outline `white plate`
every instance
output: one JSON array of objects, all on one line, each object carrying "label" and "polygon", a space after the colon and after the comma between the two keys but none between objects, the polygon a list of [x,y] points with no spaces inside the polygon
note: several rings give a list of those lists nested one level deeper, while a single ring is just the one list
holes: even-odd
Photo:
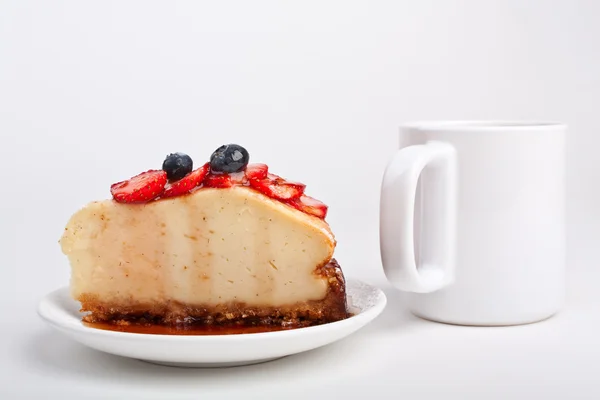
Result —
[{"label": "white plate", "polygon": [[384,293],[378,288],[356,280],[348,280],[347,285],[348,303],[353,316],[345,320],[312,327],[272,332],[229,335],[207,335],[189,336],[128,333],[97,329],[86,326],[82,323],[78,303],[70,297],[68,288],[61,288],[46,295],[38,304],[38,314],[55,328],[77,341],[94,349],[117,355],[164,365],[187,367],[222,367],[255,364],[314,349],[331,343],[350,335],[370,322],[382,312],[387,301]]}]

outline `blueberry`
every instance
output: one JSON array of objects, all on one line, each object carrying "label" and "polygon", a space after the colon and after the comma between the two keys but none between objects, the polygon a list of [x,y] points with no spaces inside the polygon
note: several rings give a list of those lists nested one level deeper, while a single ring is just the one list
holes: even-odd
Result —
[{"label": "blueberry", "polygon": [[215,150],[211,156],[210,163],[211,170],[219,172],[232,173],[241,171],[246,167],[249,161],[249,152],[243,147],[236,144],[227,144],[229,145],[224,145]]},{"label": "blueberry", "polygon": [[167,173],[167,178],[171,181],[176,181],[181,179],[191,172],[193,168],[193,161],[191,157],[184,153],[177,152],[168,155],[165,159],[163,163],[162,169]]}]

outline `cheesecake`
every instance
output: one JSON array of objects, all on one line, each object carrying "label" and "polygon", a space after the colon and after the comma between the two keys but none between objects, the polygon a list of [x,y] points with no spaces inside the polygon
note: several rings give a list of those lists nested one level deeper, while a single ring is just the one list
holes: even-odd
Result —
[{"label": "cheesecake", "polygon": [[311,326],[348,318],[344,273],[334,257],[336,240],[326,220],[328,206],[306,194],[304,184],[290,181],[271,173],[266,164],[250,164],[248,152],[240,145],[225,145],[214,151],[209,161],[195,170],[190,156],[180,153],[169,154],[160,169],[147,171],[111,186],[112,199],[90,202],[70,217],[59,243],[71,266],[70,294],[80,303],[84,321],[120,324],[288,326]]}]

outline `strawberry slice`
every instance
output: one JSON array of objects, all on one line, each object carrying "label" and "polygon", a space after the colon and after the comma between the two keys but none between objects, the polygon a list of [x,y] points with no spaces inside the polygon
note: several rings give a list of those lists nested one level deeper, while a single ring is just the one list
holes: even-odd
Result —
[{"label": "strawberry slice", "polygon": [[318,200],[306,195],[302,195],[300,198],[291,200],[287,203],[297,209],[308,214],[310,214],[322,219],[325,219],[328,211],[328,206]]},{"label": "strawberry slice", "polygon": [[203,183],[204,187],[219,188],[228,188],[233,185],[230,174],[211,174],[206,175]]},{"label": "strawberry slice", "polygon": [[267,178],[268,170],[268,166],[265,164],[258,163],[249,164],[246,168],[245,173],[246,177],[250,180],[259,180]]},{"label": "strawberry slice", "polygon": [[289,200],[299,198],[303,193],[306,186],[302,183],[290,182],[276,175],[269,173],[266,179],[256,180],[250,180],[250,185],[257,190],[266,195],[272,198],[280,200]]},{"label": "strawberry slice", "polygon": [[120,203],[145,203],[154,199],[162,193],[167,182],[167,176],[165,171],[159,170],[149,170],[124,181],[119,182],[112,184],[110,190],[114,200]]},{"label": "strawberry slice", "polygon": [[202,183],[209,171],[209,163],[207,163],[199,168],[191,172],[181,179],[173,183],[167,185],[164,191],[160,198],[167,198],[176,196],[188,193],[193,189]]}]

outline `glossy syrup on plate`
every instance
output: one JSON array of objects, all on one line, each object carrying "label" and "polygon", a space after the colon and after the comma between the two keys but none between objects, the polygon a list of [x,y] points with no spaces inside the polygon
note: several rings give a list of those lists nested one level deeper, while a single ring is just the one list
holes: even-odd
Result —
[{"label": "glossy syrup on plate", "polygon": [[246,334],[270,332],[288,330],[300,327],[298,326],[290,326],[286,327],[278,326],[238,326],[234,325],[226,326],[186,325],[175,325],[171,326],[150,324],[146,325],[137,324],[125,325],[121,325],[109,323],[93,323],[83,322],[84,325],[96,329],[106,330],[129,333],[165,335],[227,335]]}]

